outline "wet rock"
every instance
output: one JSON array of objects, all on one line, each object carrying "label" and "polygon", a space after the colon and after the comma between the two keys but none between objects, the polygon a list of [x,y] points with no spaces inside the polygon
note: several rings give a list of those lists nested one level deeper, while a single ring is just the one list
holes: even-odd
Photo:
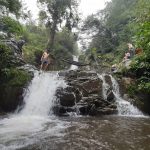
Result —
[{"label": "wet rock", "polygon": [[128,101],[130,100],[130,98],[128,94],[124,94],[123,96],[123,100],[124,99]]},{"label": "wet rock", "polygon": [[15,39],[12,39],[8,40],[4,40],[3,43],[4,43],[10,47],[14,53],[14,55],[18,55],[21,56],[22,54],[22,48],[25,43],[25,41],[23,40],[16,41]]},{"label": "wet rock", "polygon": [[114,97],[114,93],[110,90],[107,94],[107,99],[109,102],[114,101],[115,95]]},{"label": "wet rock", "polygon": [[68,112],[69,113],[72,112],[76,112],[76,108],[74,107],[67,107],[59,105],[55,105],[53,108],[53,111],[55,115],[60,116],[69,116]]},{"label": "wet rock", "polygon": [[60,76],[66,76],[67,75],[67,71],[61,71],[57,74]]},{"label": "wet rock", "polygon": [[75,97],[73,93],[62,93],[59,98],[61,98],[59,100],[61,105],[64,106],[71,107],[75,105]]},{"label": "wet rock", "polygon": [[78,72],[77,76],[78,78],[85,77],[92,77],[97,76],[97,73],[95,72],[89,72],[82,71]]},{"label": "wet rock", "polygon": [[0,89],[0,109],[5,112],[10,112],[14,111],[17,107],[17,106],[22,104],[23,100],[23,95],[22,97],[23,92],[23,88],[21,87],[5,87],[1,86]]},{"label": "wet rock", "polygon": [[112,114],[116,112],[117,107],[113,100],[114,100],[114,96],[111,87],[109,90],[108,88],[107,97],[109,99],[105,100],[103,99],[102,88],[102,81],[95,72],[89,72],[77,70],[75,71],[70,71],[66,74],[65,78],[68,85],[69,86],[64,89],[61,88],[57,90],[56,95],[57,98],[61,107],[67,107],[69,110],[63,108],[64,113],[70,112],[68,111],[70,110],[72,112],[76,110],[77,111],[78,110],[79,111],[81,115],[90,115],[94,116],[94,115]]},{"label": "wet rock", "polygon": [[131,78],[127,77],[123,77],[123,78],[117,80],[119,84],[120,89],[119,87],[121,96],[123,96],[126,92],[127,94],[128,87],[133,84],[135,84],[135,81]]},{"label": "wet rock", "polygon": [[67,112],[67,109],[66,111],[65,107],[58,105],[57,105],[53,107],[53,111],[56,115],[60,116],[58,115],[63,114]]},{"label": "wet rock", "polygon": [[89,111],[89,115],[94,116],[98,115],[97,114],[97,110],[94,104],[93,104],[90,109]]},{"label": "wet rock", "polygon": [[77,103],[77,106],[79,110],[81,115],[88,115],[89,109],[88,103],[84,102],[79,102],[81,103]]},{"label": "wet rock", "polygon": [[112,90],[112,84],[111,77],[109,75],[105,75],[105,80],[106,82],[110,87]]},{"label": "wet rock", "polygon": [[97,78],[98,79],[92,79],[88,81],[81,84],[80,83],[80,87],[84,90],[83,91],[88,94],[92,94],[99,93],[99,92],[102,87],[102,81],[101,80]]},{"label": "wet rock", "polygon": [[73,70],[71,70],[66,73],[66,78],[72,79],[77,78],[77,71]]},{"label": "wet rock", "polygon": [[119,112],[115,109],[111,108],[104,108],[102,109],[98,109],[97,111],[97,115],[104,115],[117,114]]}]

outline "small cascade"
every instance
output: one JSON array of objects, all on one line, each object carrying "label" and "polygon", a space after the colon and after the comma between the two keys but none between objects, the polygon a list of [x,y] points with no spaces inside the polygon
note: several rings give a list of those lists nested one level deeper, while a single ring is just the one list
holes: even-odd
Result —
[{"label": "small cascade", "polygon": [[134,106],[129,102],[123,99],[120,94],[119,90],[119,86],[116,80],[110,75],[111,80],[112,82],[113,92],[115,96],[117,104],[118,111],[119,115],[132,116],[143,116],[143,113]]},{"label": "small cascade", "polygon": [[[74,65],[71,65],[70,69],[68,70],[74,70],[78,69],[78,66]],[[74,55],[73,56],[73,61],[77,61],[78,63],[78,57]]]},{"label": "small cascade", "polygon": [[107,97],[107,92],[110,87],[106,82],[105,79],[105,74],[100,74],[102,75],[98,74],[99,78],[103,81],[102,86],[102,91],[103,97],[106,101]]}]

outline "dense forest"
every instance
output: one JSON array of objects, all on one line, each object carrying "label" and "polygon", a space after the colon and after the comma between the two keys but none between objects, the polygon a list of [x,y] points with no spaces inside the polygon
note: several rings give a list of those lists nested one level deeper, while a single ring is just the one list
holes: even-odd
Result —
[{"label": "dense forest", "polygon": [[129,69],[123,66],[119,67],[121,74],[125,75],[132,74],[137,79],[135,85],[130,87],[130,91],[133,95],[133,92],[142,91],[148,93],[150,92],[150,39],[150,15],[149,17],[150,11],[150,5],[149,0],[113,0],[110,2],[108,2],[105,9],[101,10],[96,14],[87,17],[87,18],[83,23],[82,27],[81,32],[86,33],[91,36],[91,41],[87,47],[82,47],[87,50],[82,55],[81,59],[85,59],[92,62],[98,62],[100,66],[107,67],[112,67],[109,65],[117,64],[121,63],[125,53],[128,50],[127,43],[132,43],[135,49],[142,49],[143,51],[141,55],[135,55]]},{"label": "dense forest", "polygon": [[[71,55],[79,55],[79,50],[77,42],[79,39],[83,47],[80,51],[80,61],[86,62],[91,64],[92,68],[96,69],[103,68],[110,68],[114,64],[119,64],[122,60],[127,49],[127,43],[132,43],[135,49],[138,48],[142,49],[142,53],[140,55],[136,55],[132,58],[132,62],[129,69],[123,66],[119,67],[119,75],[133,76],[136,80],[135,84],[129,87],[129,93],[132,95],[137,92],[141,92],[150,93],[150,14],[150,5],[149,0],[113,0],[107,3],[105,8],[97,13],[89,16],[84,20],[79,17],[78,10],[79,1],[75,0],[58,1],[52,0],[38,0],[37,2],[40,7],[38,22],[32,18],[31,12],[24,8],[24,4],[19,0],[0,0],[0,74],[0,80],[1,88],[6,87],[10,85],[17,86],[25,84],[30,78],[25,71],[18,68],[23,64],[17,61],[16,57],[14,57],[11,48],[4,42],[13,40],[17,41],[24,40],[25,44],[23,47],[21,56],[24,63],[32,64],[39,68],[41,55],[45,49],[48,49],[54,57],[52,65],[48,69],[53,70],[68,69],[70,65],[61,60],[64,59],[73,59]],[[88,34],[89,41],[87,45],[84,45],[84,40],[87,40],[87,38],[80,39],[80,34]],[[73,32],[76,28],[77,33]]]}]

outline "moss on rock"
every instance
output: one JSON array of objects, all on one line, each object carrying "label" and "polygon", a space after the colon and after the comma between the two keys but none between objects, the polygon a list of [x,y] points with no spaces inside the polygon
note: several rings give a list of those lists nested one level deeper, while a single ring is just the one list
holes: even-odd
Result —
[{"label": "moss on rock", "polygon": [[5,69],[1,71],[0,76],[0,110],[4,111],[5,112],[9,112],[14,111],[17,107],[17,106],[21,104],[23,100],[22,93],[23,95],[23,90],[31,80],[32,77],[31,74],[26,71],[17,69],[18,68],[13,68],[7,69],[9,68]]}]

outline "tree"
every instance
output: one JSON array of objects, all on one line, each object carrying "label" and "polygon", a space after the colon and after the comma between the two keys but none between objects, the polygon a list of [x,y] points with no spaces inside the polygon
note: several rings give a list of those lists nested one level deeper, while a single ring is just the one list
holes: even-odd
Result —
[{"label": "tree", "polygon": [[[77,5],[77,0],[38,0],[38,1],[42,6],[46,6],[47,7],[43,9],[45,10],[41,10],[39,14],[41,20],[45,21],[47,27],[49,31],[49,38],[47,47],[50,51],[50,48],[53,48],[55,36],[58,29],[59,30],[61,27],[62,22],[68,29],[69,30],[70,30],[77,25],[78,20],[77,9],[76,11]],[[57,26],[60,25],[60,27]]]},{"label": "tree", "polygon": [[10,13],[14,14],[15,16],[16,14],[16,17],[20,16],[20,12],[22,5],[20,1],[21,0],[0,0],[0,12],[3,14],[7,14],[8,15]]},{"label": "tree", "polygon": [[8,38],[11,34],[21,35],[23,31],[22,25],[17,21],[9,17],[3,16],[5,17],[0,18],[0,31],[3,31],[7,33],[8,34]]},{"label": "tree", "polygon": [[134,26],[130,24],[135,20],[136,17],[135,8],[138,0],[113,0],[109,2],[108,2],[105,9],[98,12],[98,13],[87,17],[87,18],[84,22],[83,28],[82,30],[87,32],[89,38],[89,35],[93,35],[91,37],[91,41],[87,49],[90,49],[95,47],[97,49],[97,53],[101,54],[110,53],[115,53],[118,57],[122,58],[122,54],[124,53],[127,48],[126,43],[131,42],[132,38],[136,31]]}]

